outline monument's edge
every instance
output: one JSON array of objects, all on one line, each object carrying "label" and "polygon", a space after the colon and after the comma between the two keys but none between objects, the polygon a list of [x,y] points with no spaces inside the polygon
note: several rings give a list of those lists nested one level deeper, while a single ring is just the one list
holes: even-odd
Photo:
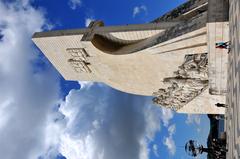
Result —
[{"label": "monument's edge", "polygon": [[46,37],[64,36],[69,36],[78,34],[76,35],[78,35],[86,33],[89,30],[87,29],[82,28],[84,29],[79,29],[63,30],[59,30],[49,31],[39,32],[35,32],[32,37],[32,39]]},{"label": "monument's edge", "polygon": [[[120,32],[124,32],[139,31],[143,31],[160,30],[164,30],[174,26],[182,22],[180,21],[176,21],[178,22],[170,22],[154,23],[136,24],[124,25],[114,26],[116,25],[110,26],[106,26],[95,28],[95,33],[101,33]],[[49,31],[41,32],[37,32],[33,34],[32,38],[50,37],[59,36],[68,36],[75,35],[84,34],[92,30],[90,29],[92,28],[81,28],[79,29],[60,30]]]}]

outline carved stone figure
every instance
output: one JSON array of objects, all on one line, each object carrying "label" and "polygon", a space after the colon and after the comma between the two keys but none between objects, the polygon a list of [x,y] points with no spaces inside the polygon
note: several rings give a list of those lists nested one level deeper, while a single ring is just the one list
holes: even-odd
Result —
[{"label": "carved stone figure", "polygon": [[174,110],[176,111],[178,110],[192,100],[206,89],[208,85],[208,60],[207,53],[204,54],[195,54],[187,55],[185,56],[183,64],[179,66],[177,71],[173,72],[173,77],[164,78],[163,82],[166,84],[167,88],[162,88],[157,91],[152,94],[157,97],[153,98],[153,103],[161,105]]}]

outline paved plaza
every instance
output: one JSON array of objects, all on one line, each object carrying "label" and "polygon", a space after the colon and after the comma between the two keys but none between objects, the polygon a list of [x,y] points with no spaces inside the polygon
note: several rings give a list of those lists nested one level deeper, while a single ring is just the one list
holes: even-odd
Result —
[{"label": "paved plaza", "polygon": [[227,146],[229,150],[227,154],[227,159],[239,159],[240,157],[240,109],[239,105],[240,101],[239,102],[240,92],[240,52],[239,54],[240,46],[240,12],[240,1],[238,0],[230,0],[229,24],[230,28],[230,39],[232,44],[231,48],[232,47],[231,51],[229,55],[228,78],[228,91],[227,102],[229,106],[227,110],[226,111],[227,120],[226,120],[227,142]]}]

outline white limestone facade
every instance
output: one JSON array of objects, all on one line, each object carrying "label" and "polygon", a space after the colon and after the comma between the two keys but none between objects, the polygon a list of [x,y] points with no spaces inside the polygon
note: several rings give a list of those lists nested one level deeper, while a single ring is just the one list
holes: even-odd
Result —
[{"label": "white limestone facade", "polygon": [[[214,84],[209,82],[209,76],[212,83],[215,78],[209,71],[209,63],[213,66],[209,59],[215,60],[214,56],[209,56],[213,48],[209,47],[209,43],[215,43],[214,38],[215,34],[209,34],[211,27],[223,29],[225,34],[227,27],[226,22],[222,22],[223,25],[207,25],[207,12],[204,12],[186,22],[176,21],[135,25],[105,27],[99,22],[90,24],[89,28],[83,29],[59,31],[53,31],[40,33],[36,33],[33,37],[33,41],[41,50],[54,66],[66,80],[102,82],[118,90],[132,94],[148,96],[157,96],[159,100],[167,100],[172,101],[174,110],[180,113],[211,114],[224,114],[225,109],[214,106],[217,103],[225,103],[225,95],[210,93],[210,86]],[[221,52],[221,56],[224,61],[226,57],[225,53]],[[221,84],[225,85],[225,79],[221,77]],[[226,66],[222,67],[220,63],[223,74]],[[160,101],[161,104],[166,101]]]}]

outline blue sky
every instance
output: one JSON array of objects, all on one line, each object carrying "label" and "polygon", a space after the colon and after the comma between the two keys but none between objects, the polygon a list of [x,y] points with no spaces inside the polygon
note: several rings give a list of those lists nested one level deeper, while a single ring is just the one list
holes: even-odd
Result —
[{"label": "blue sky", "polygon": [[184,0],[159,0],[117,1],[105,0],[101,1],[85,0],[34,0],[30,1],[26,0],[13,1],[9,0],[2,0],[0,4],[0,86],[1,90],[0,95],[0,154],[5,159],[31,159],[35,158],[44,159],[96,159],[129,158],[149,159],[166,158],[173,159],[190,158],[185,153],[183,147],[187,139],[196,139],[205,145],[209,129],[209,122],[206,115],[194,115],[178,114],[151,104],[151,97],[136,96],[117,91],[102,83],[93,83],[78,81],[65,81],[36,46],[31,42],[31,37],[34,32],[39,31],[63,29],[82,28],[91,20],[95,19],[104,21],[105,25],[119,25],[147,23],[184,2]]}]

